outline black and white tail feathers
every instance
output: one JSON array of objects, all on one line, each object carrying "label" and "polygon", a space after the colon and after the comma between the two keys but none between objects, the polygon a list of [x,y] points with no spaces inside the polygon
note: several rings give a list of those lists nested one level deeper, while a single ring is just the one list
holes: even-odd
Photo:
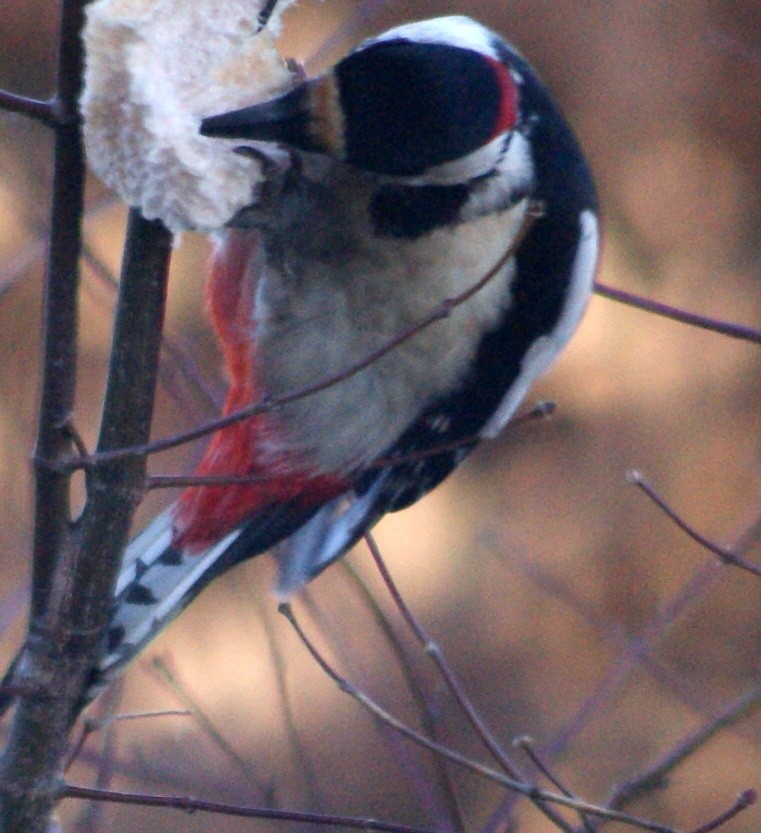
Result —
[{"label": "black and white tail feathers", "polygon": [[[116,586],[111,618],[104,640],[103,656],[93,672],[84,700],[90,702],[122,673],[127,665],[217,577],[232,566],[272,548],[278,567],[277,596],[286,599],[349,550],[389,511],[406,505],[409,472],[402,466],[377,470],[359,494],[347,493],[314,510],[300,510],[292,504],[283,504],[266,516],[245,524],[202,552],[189,554],[172,546],[173,506],[164,511],[133,539],[126,548]],[[15,671],[21,657],[19,652],[1,683],[11,688]],[[4,712],[15,698],[9,693],[0,693],[0,715]],[[441,474],[428,483],[429,488],[441,478]]]},{"label": "black and white tail feathers", "polygon": [[126,548],[115,591],[113,610],[106,637],[104,656],[95,672],[89,694],[92,698],[121,673],[122,669],[162,630],[181,613],[209,582],[231,565],[230,558],[231,546],[241,534],[240,529],[234,531],[205,551],[189,555],[172,547],[173,512],[171,507],[151,521],[150,525],[135,537]]},{"label": "black and white tail feathers", "polygon": [[172,547],[172,508],[167,509],[131,541],[126,549],[117,583],[112,616],[107,633],[103,657],[93,676],[87,699],[94,698],[166,627],[179,615],[210,582],[230,567],[267,549],[272,542],[290,533],[273,551],[278,565],[277,595],[285,599],[347,552],[387,511],[386,476],[380,475],[365,493],[356,498],[341,496],[300,518],[301,524],[292,532],[294,513],[286,511],[273,512],[266,533],[260,523],[243,525],[201,553],[188,554]]}]

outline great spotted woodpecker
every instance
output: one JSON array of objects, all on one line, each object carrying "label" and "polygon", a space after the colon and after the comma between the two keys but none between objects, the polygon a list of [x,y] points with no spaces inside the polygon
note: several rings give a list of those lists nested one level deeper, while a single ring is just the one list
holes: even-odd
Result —
[{"label": "great spotted woodpecker", "polygon": [[467,301],[357,373],[307,396],[218,431],[197,470],[202,475],[251,475],[255,482],[193,487],[130,544],[126,552],[103,661],[93,682],[93,691],[114,676],[217,575],[236,563],[274,547],[280,570],[280,593],[289,594],[346,552],[384,514],[409,506],[444,479],[478,439],[496,435],[514,412],[534,379],[550,365],[578,325],[592,287],[599,247],[595,192],[590,172],[572,132],[533,70],[502,38],[467,17],[452,16],[400,26],[363,43],[328,72],[271,101],[203,120],[201,134],[243,143],[261,159],[272,158],[254,205],[219,236],[210,266],[207,299],[230,379],[227,414],[266,396],[277,398],[339,375],[487,275],[513,243],[535,200],[544,210],[498,273]]}]

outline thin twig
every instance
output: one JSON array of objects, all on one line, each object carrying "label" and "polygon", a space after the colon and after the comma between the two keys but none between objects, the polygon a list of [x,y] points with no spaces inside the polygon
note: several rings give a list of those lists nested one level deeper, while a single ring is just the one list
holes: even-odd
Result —
[{"label": "thin twig", "polygon": [[[184,380],[203,401],[203,407],[210,412],[217,412],[219,405],[219,397],[203,376],[197,363],[190,355],[165,332],[162,337],[162,351],[173,367],[169,371],[167,362],[162,362],[160,372],[162,381],[175,397],[179,399],[179,392],[173,378],[175,367]],[[118,280],[102,259],[84,242],[82,250],[82,259],[101,286],[105,288],[112,296],[118,288]]]},{"label": "thin twig", "polygon": [[[490,442],[489,438],[474,435],[445,443],[414,451],[410,451],[379,458],[369,465],[367,469],[383,468],[401,463],[414,462],[436,456],[440,454],[476,446],[481,443]],[[506,430],[510,430],[534,421],[547,419],[553,415],[557,407],[555,402],[547,400],[537,402],[530,410],[511,418],[506,426]]]},{"label": "thin twig", "polygon": [[42,260],[47,250],[46,240],[41,237],[31,242],[14,257],[6,258],[0,270],[0,297],[11,288],[20,277]]},{"label": "thin twig", "polygon": [[165,489],[171,489],[204,486],[229,485],[247,485],[255,483],[267,482],[277,477],[277,475],[267,475],[249,474],[246,475],[150,475],[146,478],[145,485],[146,490]]},{"label": "thin twig", "polygon": [[[476,709],[459,680],[438,646],[429,636],[404,600],[386,566],[372,534],[368,531],[364,537],[374,561],[393,600],[403,617],[428,656],[432,658],[457,703],[478,736],[495,759],[513,779],[525,781],[525,777],[497,740]],[[560,829],[572,831],[574,829],[555,810],[533,796],[530,796],[534,804]]]},{"label": "thin twig", "polygon": [[[639,635],[624,642],[617,659],[572,716],[542,748],[542,753],[554,758],[563,754],[572,742],[592,721],[600,719],[615,693],[619,691],[632,672],[648,658],[658,643],[693,604],[705,597],[724,573],[719,563],[711,561],[701,566],[661,607]],[[743,552],[761,538],[761,512],[739,536],[732,548],[735,552]],[[511,794],[506,797],[494,815],[503,815],[516,798]]]},{"label": "thin twig", "polygon": [[177,678],[168,665],[161,657],[155,656],[150,663],[150,667],[156,674],[158,678],[191,713],[202,729],[212,741],[240,770],[243,775],[262,793],[267,793],[268,787],[260,782],[252,766],[244,757],[240,755],[215,725],[213,721],[201,706],[192,696]]},{"label": "thin twig", "polygon": [[[385,613],[365,582],[348,560],[344,559],[340,565],[362,597],[377,625],[385,637],[395,657],[408,690],[417,708],[420,721],[426,733],[434,739],[438,741],[438,720],[433,706],[418,679],[403,644]],[[445,761],[435,756],[435,765],[437,779],[448,806],[448,809],[456,830],[464,830],[465,826],[454,785]]]},{"label": "thin twig", "polygon": [[431,657],[453,695],[477,734],[491,754],[513,778],[522,778],[522,775],[480,717],[456,676],[444,657],[439,647],[426,632],[419,621],[404,600],[385,563],[373,536],[368,532],[364,537],[370,553],[393,600],[410,629],[423,648],[426,654]]},{"label": "thin twig", "polygon": [[[620,652],[617,662],[610,667],[606,674],[572,717],[558,733],[555,739],[544,748],[543,752],[554,757],[563,753],[571,742],[593,720],[602,717],[604,704],[611,701],[613,694],[619,690],[632,671],[652,653],[658,643],[692,606],[707,595],[725,573],[721,565],[711,560],[698,568],[669,599],[664,602],[639,635],[628,640]],[[755,543],[761,534],[761,512],[752,523],[740,533],[731,548],[735,553],[742,553]]]},{"label": "thin twig", "polygon": [[754,804],[757,799],[757,794],[755,790],[749,789],[742,792],[738,797],[733,805],[714,819],[700,826],[690,833],[710,833],[723,825],[738,814]]},{"label": "thin twig", "polygon": [[[461,825],[453,827],[445,822],[434,793],[431,788],[427,774],[423,772],[420,764],[415,758],[411,749],[405,745],[397,732],[385,722],[371,715],[379,733],[388,745],[400,770],[397,780],[401,779],[403,773],[424,809],[428,818],[438,820],[438,826],[443,827],[446,833],[450,833],[454,830],[465,830]],[[306,609],[311,619],[332,647],[336,663],[341,662],[343,666],[355,671],[353,658],[347,651],[336,631],[335,624],[320,608],[308,588],[299,594],[299,601]],[[446,761],[439,758],[439,764],[444,765]],[[355,683],[356,688],[360,688],[360,683]]]},{"label": "thin twig", "polygon": [[[392,715],[338,673],[319,652],[307,636],[296,619],[289,604],[282,602],[278,609],[289,621],[303,644],[325,674],[336,683],[340,690],[349,695],[376,717],[419,745],[465,768],[520,794],[541,802],[550,802],[612,821],[616,821],[656,833],[676,833],[674,828],[644,819],[545,790],[512,778],[499,771],[486,766],[426,737]],[[564,824],[563,830],[569,826]]]},{"label": "thin twig", "polygon": [[51,127],[57,127],[71,122],[71,118],[66,118],[58,99],[40,100],[13,93],[9,91],[0,89],[0,111],[16,113],[27,117]]},{"label": "thin twig", "polygon": [[[552,785],[556,787],[561,793],[569,797],[577,798],[550,769],[545,763],[540,755],[535,749],[533,740],[527,736],[521,736],[513,741],[514,746],[521,749],[529,758],[540,773],[544,775]],[[585,830],[589,833],[595,833],[595,828],[585,814],[581,813],[580,817]]]},{"label": "thin twig", "polygon": [[644,478],[640,472],[633,470],[627,472],[627,480],[646,494],[679,528],[700,545],[718,557],[723,563],[740,568],[757,576],[761,577],[761,565],[757,565],[743,558],[731,549],[722,546],[705,537],[683,519],[656,491]]},{"label": "thin twig", "polygon": [[[109,789],[115,771],[116,763],[116,734],[107,729],[101,733],[101,743],[99,753],[99,760],[94,787],[100,789]],[[106,812],[107,804],[96,802],[87,802],[83,807],[76,825],[77,833],[97,833],[100,827],[100,822]],[[117,684],[110,687],[99,700],[97,707],[100,714],[108,716],[117,707],[123,692],[123,683],[121,679]]]},{"label": "thin twig", "polygon": [[640,634],[628,641],[621,651],[617,660],[609,669],[573,715],[558,732],[555,738],[542,748],[543,753],[553,757],[563,754],[573,740],[593,721],[602,718],[605,705],[610,703],[615,692],[619,691],[632,672],[641,664],[644,658],[697,599],[702,598],[714,585],[721,573],[719,566],[711,562],[696,571],[653,617]]},{"label": "thin twig", "polygon": [[252,599],[263,627],[265,639],[274,671],[278,693],[278,701],[282,710],[286,733],[296,758],[295,764],[306,786],[310,809],[318,809],[321,804],[317,775],[305,745],[301,740],[287,677],[285,656],[281,650],[276,631],[268,613],[268,608],[262,601],[256,587],[251,587],[246,599]]},{"label": "thin twig", "polygon": [[151,795],[96,789],[67,784],[62,787],[59,797],[105,801],[115,803],[179,809],[189,813],[203,812],[233,817],[256,818],[295,822],[306,825],[337,826],[363,830],[376,830],[385,833],[436,833],[429,829],[368,818],[323,814],[248,806],[234,805],[200,800],[190,797]]},{"label": "thin twig", "polygon": [[192,716],[192,712],[187,709],[166,709],[160,710],[134,712],[114,714],[100,721],[101,728],[107,727],[119,722],[171,717],[183,717]]},{"label": "thin twig", "polygon": [[[627,644],[628,638],[618,623],[608,619],[599,613],[593,606],[570,589],[568,585],[562,582],[540,566],[525,559],[520,559],[517,563],[519,569],[545,593],[567,607],[595,630],[600,638],[620,649]],[[684,685],[677,676],[668,671],[652,657],[645,654],[640,658],[643,667],[657,683],[674,695],[688,708],[706,718],[708,710],[705,703],[695,695],[693,688]],[[744,716],[746,707],[741,707],[742,700],[727,708],[722,714],[729,714],[729,719],[716,729],[731,725]],[[749,698],[751,706],[761,705],[761,686],[752,689],[744,696]],[[708,726],[722,719],[721,715],[717,716],[712,714],[708,718]],[[703,742],[707,741],[713,734],[705,736]],[[690,751],[697,749],[697,744]]]},{"label": "thin twig", "polygon": [[665,786],[668,774],[697,750],[702,747],[722,730],[755,712],[761,705],[761,684],[750,689],[715,718],[711,720],[668,752],[660,759],[634,778],[618,786],[605,804],[610,807],[620,809],[651,791]]},{"label": "thin twig", "polygon": [[264,397],[253,404],[222,417],[210,421],[195,428],[155,442],[121,448],[94,454],[86,458],[77,457],[61,462],[51,459],[48,462],[52,470],[88,468],[126,457],[143,457],[185,444],[247,419],[319,393],[350,378],[375,363],[403,343],[411,339],[436,322],[447,318],[454,309],[466,302],[499,274],[542,213],[541,203],[534,203],[528,209],[522,225],[515,239],[493,267],[471,287],[461,293],[443,301],[426,316],[354,364],[342,371],[312,384],[278,397]]},{"label": "thin twig", "polygon": [[603,297],[686,324],[757,344],[761,344],[761,331],[752,327],[724,321],[694,313],[622,290],[613,288],[596,282],[594,288],[595,292]]},{"label": "thin twig", "polygon": [[[110,729],[115,723],[161,717],[186,716],[192,716],[192,712],[186,709],[182,710],[177,709],[173,710],[165,710],[142,712],[111,714],[101,718],[88,716],[82,722],[82,727],[79,738],[72,750],[67,761],[62,768],[65,773],[78,757],[86,742],[92,734]],[[106,693],[116,690],[116,686],[110,685]],[[98,702],[104,698],[103,694]]]}]

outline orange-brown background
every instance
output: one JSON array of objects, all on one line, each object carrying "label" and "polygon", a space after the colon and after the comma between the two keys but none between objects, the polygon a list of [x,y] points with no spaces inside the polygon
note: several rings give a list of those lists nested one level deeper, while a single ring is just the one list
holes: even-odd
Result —
[{"label": "orange-brown background", "polygon": [[[671,525],[624,477],[635,466],[702,532],[729,544],[757,517],[761,503],[761,348],[674,323],[594,297],[580,332],[560,363],[530,396],[559,402],[554,420],[520,426],[477,452],[448,483],[412,509],[380,524],[377,537],[405,596],[441,646],[501,741],[529,733],[540,743],[555,741],[610,673],[619,670],[622,682],[590,709],[588,723],[553,764],[575,791],[595,800],[659,756],[761,679],[761,580],[735,570],[711,571],[710,557]],[[506,34],[541,71],[579,134],[599,182],[606,235],[601,281],[713,316],[761,325],[761,17],[756,3],[709,0],[516,0],[512,2],[304,2],[287,16],[283,50],[320,68],[366,35],[405,20],[455,11],[471,13]],[[272,786],[277,805],[382,817],[427,825],[444,824],[426,802],[415,767],[431,780],[429,759],[380,729],[317,670],[273,609],[271,564],[264,558],[219,581],[148,653],[168,657],[184,685],[256,773],[252,780],[189,717],[157,717],[118,726],[114,786],[261,804],[263,784]],[[10,655],[22,633],[31,521],[30,465],[39,377],[41,260],[50,185],[51,139],[44,128],[0,114],[0,617],[3,657]],[[301,618],[354,681],[406,719],[417,719],[394,656],[341,565],[314,583]],[[761,786],[761,724],[756,716],[725,732],[676,771],[669,788],[636,806],[637,812],[689,830],[727,806],[740,789]],[[42,97],[50,91],[57,3],[7,0],[0,9],[0,86]],[[198,360],[209,389],[219,397],[218,359],[199,311],[204,240],[187,234],[175,256],[167,331],[172,342]],[[77,424],[89,444],[94,440],[110,328],[111,291],[84,265]],[[92,180],[88,188],[87,245],[111,270],[117,268],[125,210]],[[110,830],[249,830],[252,822],[122,807],[105,811]],[[207,404],[168,362],[154,427],[158,437],[208,415]],[[486,756],[436,676],[405,634],[417,673],[437,704],[444,740],[475,756]],[[646,634],[668,602],[700,570],[710,583],[658,642],[647,660],[622,660],[628,639]],[[127,677],[119,710],[176,708],[178,700],[139,662]],[[484,829],[502,796],[494,785],[454,772],[468,830]],[[201,450],[196,447],[152,460],[153,473],[188,471]],[[83,806],[69,802],[60,810],[67,829],[89,829]],[[350,560],[391,609],[363,550]],[[549,829],[537,812],[519,805],[517,816],[524,830]],[[725,829],[757,831],[761,811],[753,808]],[[295,751],[285,718],[288,708],[309,766]],[[140,513],[145,520],[169,496],[152,493]],[[93,773],[85,761],[70,777],[88,783]],[[284,672],[288,697],[279,689],[275,667]],[[279,658],[274,664],[267,628],[273,632]],[[337,32],[327,53],[318,47]]]}]

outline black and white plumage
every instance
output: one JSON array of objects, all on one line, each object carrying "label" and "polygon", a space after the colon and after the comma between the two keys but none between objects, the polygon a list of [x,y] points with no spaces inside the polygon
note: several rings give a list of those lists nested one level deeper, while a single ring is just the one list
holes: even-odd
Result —
[{"label": "black and white plumage", "polygon": [[[250,305],[217,325],[230,367],[232,348],[253,349],[251,393],[281,396],[342,372],[474,284],[497,264],[523,226],[529,206],[537,200],[544,208],[509,261],[474,297],[361,372],[310,397],[294,401],[207,453],[203,473],[271,475],[273,486],[193,488],[131,543],[126,553],[103,663],[94,675],[92,694],[107,682],[220,572],[273,546],[280,569],[280,592],[287,596],[343,554],[386,513],[407,507],[444,479],[479,438],[494,437],[511,417],[536,377],[547,369],[577,327],[592,287],[599,247],[596,199],[591,175],[573,134],[534,71],[502,38],[466,17],[446,17],[399,27],[361,45],[326,75],[303,83],[282,98],[204,120],[203,135],[253,143],[265,155],[275,141],[289,150],[290,162],[274,166],[254,205],[221,240],[211,293],[212,313],[230,287]],[[236,456],[241,441],[249,442],[243,466]],[[233,387],[246,385],[231,366]],[[452,448],[421,457],[419,451]]]}]

